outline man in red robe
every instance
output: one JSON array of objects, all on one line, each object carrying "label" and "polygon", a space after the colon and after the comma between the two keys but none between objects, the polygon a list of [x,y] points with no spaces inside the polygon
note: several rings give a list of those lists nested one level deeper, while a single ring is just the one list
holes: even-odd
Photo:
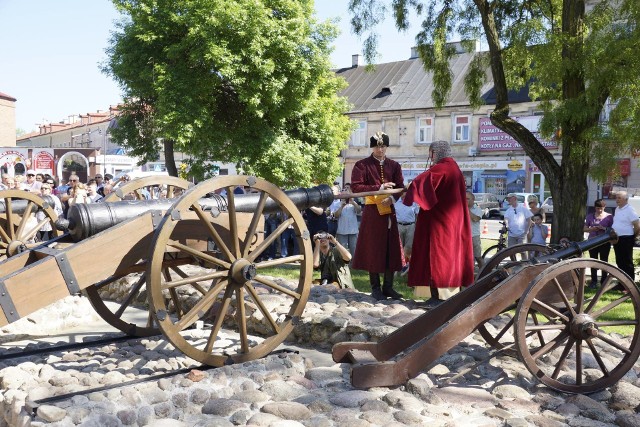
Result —
[{"label": "man in red robe", "polygon": [[[389,297],[393,299],[401,299],[402,295],[393,289],[394,272],[401,270],[404,262],[404,258],[393,205],[399,194],[391,196],[366,196],[355,253],[352,262],[352,268],[368,271],[372,290],[372,297],[378,300],[383,300]],[[401,188],[405,185],[400,164],[386,157],[386,151],[389,144],[389,137],[382,132],[378,132],[369,139],[372,155],[355,163],[351,178],[351,190],[356,193]],[[383,274],[383,283],[381,288],[380,274]]]},{"label": "man in red robe", "polygon": [[411,205],[414,201],[421,207],[417,217],[414,238],[411,266],[408,277],[408,285],[412,287],[429,286],[431,297],[427,305],[436,305],[445,299],[446,290],[471,285],[474,280],[474,267],[472,237],[469,213],[466,200],[466,183],[464,177],[457,164],[451,157],[451,151],[448,141],[437,141],[432,143],[429,149],[429,158],[433,163],[431,167],[413,180],[404,198],[404,205]]}]

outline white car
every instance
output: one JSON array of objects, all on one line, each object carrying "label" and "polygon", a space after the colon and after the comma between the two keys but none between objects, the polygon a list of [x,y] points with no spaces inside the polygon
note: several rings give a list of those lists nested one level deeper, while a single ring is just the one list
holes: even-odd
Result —
[{"label": "white car", "polygon": [[551,222],[553,218],[553,201],[552,197],[547,197],[541,206],[544,210],[546,215],[547,222]]}]

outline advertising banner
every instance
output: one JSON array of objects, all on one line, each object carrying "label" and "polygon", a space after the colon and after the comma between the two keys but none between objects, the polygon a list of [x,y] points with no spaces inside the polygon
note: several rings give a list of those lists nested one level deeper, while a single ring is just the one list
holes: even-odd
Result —
[{"label": "advertising banner", "polygon": [[38,173],[54,175],[54,150],[51,148],[34,148],[32,152],[32,168]]},{"label": "advertising banner", "polygon": [[[478,140],[479,150],[483,152],[496,151],[519,151],[523,150],[519,143],[515,141],[512,137],[500,129],[493,125],[488,117],[479,118],[479,138]],[[542,140],[538,131],[538,126],[541,116],[525,116],[523,117],[514,117],[515,120],[520,123],[533,133],[543,146],[548,149],[554,149],[559,148],[555,140]]]},{"label": "advertising banner", "polygon": [[28,149],[26,148],[2,147],[0,150],[0,171],[3,173],[7,173],[12,176],[15,176],[16,174],[25,175],[27,170],[30,168],[30,161],[28,158]]}]

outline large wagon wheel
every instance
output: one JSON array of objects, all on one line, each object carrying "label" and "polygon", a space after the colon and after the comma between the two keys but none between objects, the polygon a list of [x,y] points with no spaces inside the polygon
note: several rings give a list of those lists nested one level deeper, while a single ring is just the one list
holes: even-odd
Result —
[{"label": "large wagon wheel", "polygon": [[[279,188],[263,180],[245,176],[227,176],[209,180],[186,192],[165,215],[154,236],[152,258],[147,270],[150,286],[150,300],[160,328],[170,342],[186,355],[199,362],[214,366],[251,360],[265,356],[281,343],[293,330],[294,322],[298,321],[308,298],[312,273],[312,255],[308,230],[297,207]],[[172,251],[192,257],[195,266],[201,266],[187,278],[163,275],[160,270],[165,254]],[[296,237],[301,253],[281,259],[263,260],[268,246],[292,227]],[[183,286],[201,286],[201,291],[191,307],[183,307],[180,319],[172,315],[165,295],[170,291],[179,291]],[[256,240],[265,212],[265,206],[274,203],[287,217],[264,241]],[[200,198],[222,189],[226,190],[227,206],[207,212],[197,203]],[[240,197],[233,194],[235,186],[249,186],[257,203],[249,209],[241,208]],[[184,327],[198,318],[203,321],[203,330],[188,330]],[[199,239],[210,241],[205,250],[192,247],[187,244]],[[278,277],[292,277],[291,282],[278,280]],[[188,224],[182,224],[186,218],[193,218]],[[228,332],[222,331],[223,324]]]},{"label": "large wagon wheel", "polygon": [[[56,229],[55,224],[57,217],[55,210],[39,195],[22,190],[5,190],[0,192],[0,261],[43,243],[36,241],[37,232],[47,223],[51,225],[53,236],[59,236],[60,232]],[[45,215],[43,219],[38,221],[35,215],[37,211],[42,211]]]},{"label": "large wagon wheel", "polygon": [[[535,257],[552,252],[550,248],[544,245],[528,243],[510,246],[499,252],[487,261],[477,274],[476,280],[479,280],[497,268],[512,262],[522,261],[531,257]],[[478,326],[477,330],[486,342],[493,347],[497,349],[501,349],[507,346],[513,345],[513,335],[509,333],[513,326],[514,318],[512,317],[505,323],[500,323],[497,328],[493,327],[487,329],[486,322]],[[515,303],[506,308],[504,312],[509,312],[515,308]]]},{"label": "large wagon wheel", "polygon": [[[533,280],[518,303],[515,320],[515,334],[517,350],[527,369],[544,384],[559,391],[573,393],[592,393],[613,385],[632,368],[640,354],[640,294],[633,281],[619,269],[600,260],[588,259],[569,259],[552,266],[545,270]],[[587,279],[586,275],[592,267],[607,276],[602,285],[593,295],[586,289]],[[628,345],[614,336],[606,333],[613,327],[627,326],[630,330],[631,341]],[[626,302],[632,305],[632,316],[618,314],[621,304]],[[536,313],[537,323],[530,322],[530,313]]]},{"label": "large wagon wheel", "polygon": [[178,197],[188,188],[193,185],[189,182],[183,179],[176,177],[159,175],[140,178],[130,181],[123,185],[115,188],[113,192],[109,194],[105,197],[105,201],[111,202],[130,199],[137,200],[165,198],[169,199]]},{"label": "large wagon wheel", "polygon": [[[161,334],[150,312],[144,318],[129,315],[144,306],[148,306],[146,264],[141,262],[138,267],[133,269],[137,271],[125,276],[111,277],[99,283],[85,288],[84,293],[97,313],[109,324],[128,335],[142,337]],[[114,202],[122,200],[130,195],[134,195],[136,199],[144,199],[143,189],[153,193],[154,188],[166,188],[165,196],[169,198],[182,193],[192,186],[190,182],[176,177],[166,176],[151,176],[130,181],[105,197],[105,201]],[[162,267],[163,274],[168,274],[172,270],[177,274],[187,275],[181,268],[182,262],[167,255],[165,263]],[[112,288],[121,288],[124,292],[118,292],[119,298],[111,304],[106,303],[101,292],[105,292],[108,286]],[[179,305],[178,295],[172,293],[171,297],[175,299],[174,304]]]}]

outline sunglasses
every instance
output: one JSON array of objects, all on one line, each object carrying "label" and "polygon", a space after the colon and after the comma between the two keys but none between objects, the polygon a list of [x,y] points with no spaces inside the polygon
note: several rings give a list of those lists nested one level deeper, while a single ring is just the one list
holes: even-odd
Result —
[{"label": "sunglasses", "polygon": [[69,180],[69,182],[78,182],[78,180],[76,179],[73,179]]},{"label": "sunglasses", "polygon": [[42,186],[41,189],[44,190],[51,190],[51,187],[46,186]]},{"label": "sunglasses", "polygon": [[54,185],[54,182],[48,181],[45,183],[52,185]]},{"label": "sunglasses", "polygon": [[27,176],[36,176],[33,174],[27,174]]}]

